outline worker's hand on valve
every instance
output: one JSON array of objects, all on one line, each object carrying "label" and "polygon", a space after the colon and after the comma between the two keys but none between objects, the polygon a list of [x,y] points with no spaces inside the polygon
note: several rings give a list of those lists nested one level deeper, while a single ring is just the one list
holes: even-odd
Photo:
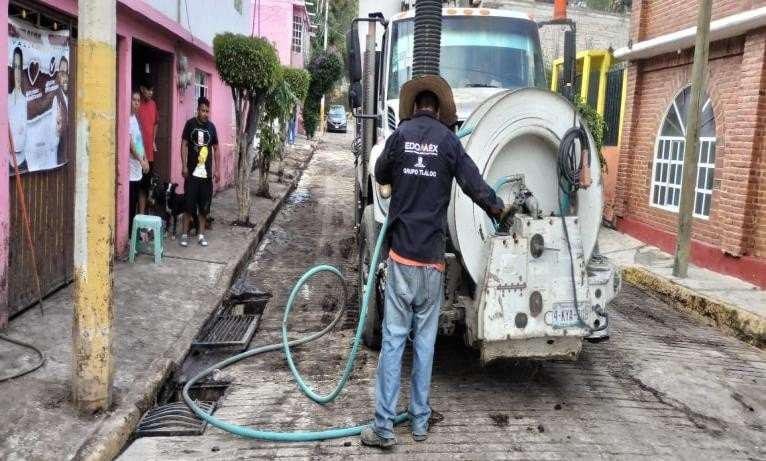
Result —
[{"label": "worker's hand on valve", "polygon": [[512,204],[504,205],[504,208],[497,213],[496,212],[495,218],[498,224],[498,230],[502,232],[507,231],[510,227],[510,223],[508,222],[513,215],[518,211],[516,206]]},{"label": "worker's hand on valve", "polygon": [[390,197],[392,192],[391,185],[387,184],[383,185],[378,185],[379,195],[380,193],[381,198],[386,199]]}]

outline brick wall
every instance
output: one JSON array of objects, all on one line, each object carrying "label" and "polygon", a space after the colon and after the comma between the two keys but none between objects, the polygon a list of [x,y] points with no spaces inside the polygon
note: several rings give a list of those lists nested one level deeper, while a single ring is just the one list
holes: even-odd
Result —
[{"label": "brick wall", "polygon": [[[658,229],[674,233],[677,226],[677,213],[671,212],[650,206],[649,202],[653,161],[658,133],[666,112],[675,97],[689,82],[691,70],[691,56],[689,52],[679,56],[667,56],[642,63],[640,69],[640,82],[637,86],[631,116],[634,122],[629,134],[629,145],[625,145],[621,151],[620,174],[621,180],[618,186],[618,200],[622,202],[620,214],[647,223],[652,223]],[[716,179],[720,178],[722,162],[726,156],[726,113],[736,109],[736,84],[742,56],[740,47],[738,54],[736,45],[711,50],[711,56],[708,93],[712,101],[716,118],[717,141],[716,156]],[[716,245],[722,210],[720,206],[720,189],[714,189],[713,193],[711,213],[709,220],[695,219],[692,238]]]},{"label": "brick wall", "polygon": [[[742,36],[711,44],[707,91],[712,100],[716,121],[717,140],[715,182],[709,220],[694,219],[693,239],[732,255],[766,258],[766,126],[766,28]],[[688,83],[691,72],[692,49],[680,53],[668,54],[630,64],[628,72],[628,94],[618,176],[616,215],[652,226],[656,230],[675,234],[678,214],[649,206],[652,169],[657,137],[665,112],[678,92]],[[645,39],[695,25],[697,1],[655,1],[639,0],[634,2],[631,37]],[[766,0],[738,1],[714,0],[714,18],[766,5]]]},{"label": "brick wall", "polygon": [[750,172],[750,187],[747,193],[748,200],[746,205],[748,212],[745,217],[744,228],[744,245],[746,249],[752,249],[752,255],[759,258],[766,258],[766,98],[764,94],[766,75],[766,59],[762,59],[760,63],[760,82],[757,127],[755,135],[756,144],[751,162]]},{"label": "brick wall", "polygon": [[[699,0],[634,0],[632,14],[639,17],[632,28],[630,37],[634,42],[644,40],[690,27],[696,26]],[[713,9],[712,16],[713,20],[737,13],[743,12],[758,7],[766,6],[766,0],[713,0]]]}]

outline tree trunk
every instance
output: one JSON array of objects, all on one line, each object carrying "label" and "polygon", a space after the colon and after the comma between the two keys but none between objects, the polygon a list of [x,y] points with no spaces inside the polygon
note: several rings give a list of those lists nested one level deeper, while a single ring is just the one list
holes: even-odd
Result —
[{"label": "tree trunk", "polygon": [[282,145],[281,154],[279,157],[279,161],[277,173],[280,183],[283,182],[285,165],[284,164],[284,158],[287,147],[288,132],[290,128],[290,123],[282,123]]},{"label": "tree trunk", "polygon": [[238,216],[236,224],[243,225],[250,225],[250,209],[251,205],[250,188],[250,179],[251,163],[250,161],[251,155],[249,151],[252,147],[247,144],[246,136],[242,133],[237,141],[239,154],[237,172],[237,182],[236,186],[238,209]]},{"label": "tree trunk", "polygon": [[269,180],[270,160],[265,157],[267,156],[261,155],[259,162],[259,186],[256,195],[260,197],[268,198],[272,198],[270,194],[269,187]]},{"label": "tree trunk", "polygon": [[243,117],[245,121],[245,126],[243,131],[238,137],[238,145],[239,155],[237,169],[237,187],[238,217],[237,224],[247,226],[251,226],[250,219],[251,199],[250,188],[250,180],[253,162],[255,155],[254,149],[251,147],[255,133],[261,117],[260,113],[263,106],[264,98],[260,95],[250,96],[246,117]]}]

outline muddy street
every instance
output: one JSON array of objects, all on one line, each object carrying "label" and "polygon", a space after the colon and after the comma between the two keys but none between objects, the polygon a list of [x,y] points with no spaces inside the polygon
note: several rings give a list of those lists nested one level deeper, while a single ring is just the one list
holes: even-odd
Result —
[{"label": "muddy street", "polygon": [[[431,402],[434,413],[429,439],[423,443],[413,443],[407,426],[398,427],[394,456],[436,459],[571,459],[577,457],[607,458],[766,459],[766,354],[668,306],[661,299],[627,285],[611,307],[611,340],[596,344],[586,343],[577,362],[501,363],[481,368],[477,354],[464,346],[460,338],[440,337],[437,342]],[[295,337],[323,328],[344,302],[347,308],[344,318],[331,333],[317,341],[294,349],[294,358],[301,372],[321,393],[331,391],[344,364],[354,332],[358,305],[355,295],[357,253],[353,227],[354,159],[350,150],[351,136],[327,134],[297,187],[271,227],[247,270],[260,286],[274,295],[266,308],[251,346],[280,342],[283,307],[295,282],[306,269],[315,264],[333,264],[345,274],[345,287],[329,276],[318,276],[302,290],[292,314],[289,330]],[[215,413],[220,419],[259,429],[291,431],[314,430],[360,424],[372,418],[373,383],[378,354],[362,347],[350,382],[336,402],[322,406],[309,401],[298,389],[280,351],[250,358],[223,371],[222,375],[232,382]],[[351,438],[314,443],[280,443],[245,440],[209,426],[202,436],[139,438],[124,450],[121,459],[217,459],[358,457],[381,454]],[[409,368],[405,362],[401,408],[407,405]]]}]

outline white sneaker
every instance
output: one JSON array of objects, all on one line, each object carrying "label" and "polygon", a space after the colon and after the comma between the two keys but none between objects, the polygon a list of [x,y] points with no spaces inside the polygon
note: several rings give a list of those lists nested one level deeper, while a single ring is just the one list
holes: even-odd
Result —
[{"label": "white sneaker", "polygon": [[182,234],[181,237],[179,244],[183,247],[187,247],[188,245],[188,238],[187,234]]},{"label": "white sneaker", "polygon": [[204,235],[203,234],[199,234],[198,237],[198,244],[204,247],[208,246],[208,243],[204,237]]}]

